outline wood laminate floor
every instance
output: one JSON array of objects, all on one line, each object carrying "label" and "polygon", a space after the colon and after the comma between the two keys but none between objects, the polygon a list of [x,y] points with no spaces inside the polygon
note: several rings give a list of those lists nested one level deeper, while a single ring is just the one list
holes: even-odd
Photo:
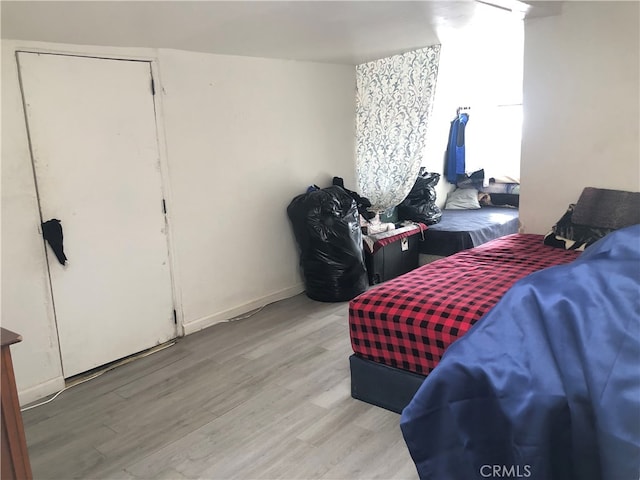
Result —
[{"label": "wood laminate floor", "polygon": [[32,468],[36,479],[388,479],[396,478],[417,479],[417,474],[399,430],[399,415],[350,398],[349,357],[351,353],[347,320],[347,304],[319,303],[301,295],[269,305],[250,318],[217,325],[178,340],[175,345],[112,370],[88,382],[69,389],[52,402],[23,413]]}]

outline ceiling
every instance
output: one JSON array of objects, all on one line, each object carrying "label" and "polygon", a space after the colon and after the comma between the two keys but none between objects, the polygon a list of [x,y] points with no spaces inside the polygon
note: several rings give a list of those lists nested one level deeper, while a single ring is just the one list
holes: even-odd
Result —
[{"label": "ceiling", "polygon": [[338,63],[357,64],[438,43],[448,35],[456,35],[468,29],[494,28],[502,22],[509,22],[526,15],[545,15],[557,13],[559,2],[521,2],[516,0],[414,1],[105,1],[3,1],[1,5],[1,38],[75,44],[133,47],[169,48],[211,53]]}]

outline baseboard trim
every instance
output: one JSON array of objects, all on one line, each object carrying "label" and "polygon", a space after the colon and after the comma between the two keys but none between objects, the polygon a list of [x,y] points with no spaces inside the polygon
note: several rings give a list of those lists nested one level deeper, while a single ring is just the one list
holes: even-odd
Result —
[{"label": "baseboard trim", "polygon": [[187,335],[191,334],[213,325],[231,320],[235,317],[239,316],[276,301],[282,300],[299,294],[303,292],[304,288],[303,284],[299,284],[292,287],[287,288],[233,308],[229,309],[183,324],[184,334]]},{"label": "baseboard trim", "polygon": [[65,388],[65,379],[61,376],[28,388],[18,392],[20,406],[24,406],[35,401],[40,400]]}]

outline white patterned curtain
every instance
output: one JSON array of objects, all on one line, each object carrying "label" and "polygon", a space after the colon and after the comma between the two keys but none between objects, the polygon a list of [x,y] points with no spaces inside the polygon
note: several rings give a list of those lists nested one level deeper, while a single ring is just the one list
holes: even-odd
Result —
[{"label": "white patterned curtain", "polygon": [[362,195],[370,200],[374,211],[384,211],[401,203],[406,197],[414,184],[420,170],[428,122],[434,97],[440,52],[440,44],[363,64],[356,66],[357,84],[357,134],[356,166],[359,188]]}]

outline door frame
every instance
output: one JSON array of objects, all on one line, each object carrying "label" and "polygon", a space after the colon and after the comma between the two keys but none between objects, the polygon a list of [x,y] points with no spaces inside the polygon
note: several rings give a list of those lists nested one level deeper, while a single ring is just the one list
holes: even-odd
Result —
[{"label": "door frame", "polygon": [[[142,55],[102,54],[74,51],[31,47],[23,48],[16,46],[14,53],[19,82],[23,113],[28,142],[31,166],[34,182],[40,222],[43,222],[40,196],[38,190],[31,140],[27,116],[23,86],[18,57],[19,53],[41,54],[67,56],[112,60],[145,62],[149,64],[151,76],[154,82],[155,90],[153,97],[155,128],[160,167],[160,187],[166,206],[165,220],[166,236],[173,307],[176,314],[174,329],[176,338],[185,336],[182,297],[178,282],[178,271],[174,246],[172,219],[172,194],[170,186],[166,136],[162,95],[163,90],[157,57]],[[53,309],[54,321],[57,329],[57,319],[48,258],[49,252],[43,239],[43,261],[46,266],[46,272],[48,283],[47,289]],[[60,361],[62,364],[62,355],[59,349]],[[40,224],[37,230],[42,234]],[[60,344],[58,339],[58,350]]]}]

